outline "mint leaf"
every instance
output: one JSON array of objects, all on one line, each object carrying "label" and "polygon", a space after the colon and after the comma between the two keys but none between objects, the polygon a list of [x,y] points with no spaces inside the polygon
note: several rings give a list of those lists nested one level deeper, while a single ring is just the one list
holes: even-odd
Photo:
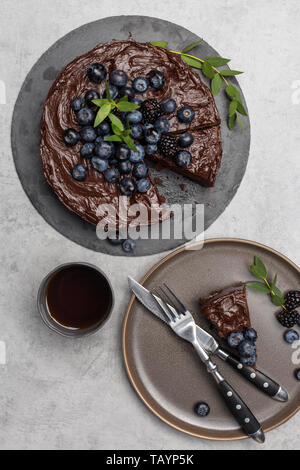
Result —
[{"label": "mint leaf", "polygon": [[99,107],[101,107],[103,104],[108,103],[108,99],[94,99],[96,100],[92,100],[92,103]]},{"label": "mint leaf", "polygon": [[105,137],[104,140],[105,141],[121,142],[122,142],[122,138],[120,136],[116,135],[112,135],[112,136]]},{"label": "mint leaf", "polygon": [[116,126],[112,123],[112,129],[115,135],[120,136],[123,134],[123,131],[121,130]]},{"label": "mint leaf", "polygon": [[263,279],[261,280],[265,279],[265,276],[263,272],[258,269],[260,268],[256,267],[258,266],[252,265],[250,266],[250,270],[254,277],[256,277],[258,279]]},{"label": "mint leaf", "polygon": [[214,76],[214,77],[211,82],[211,89],[214,96],[218,94],[222,87],[222,79],[221,77],[217,72]]},{"label": "mint leaf", "polygon": [[280,297],[281,296],[272,295],[272,301],[274,305],[279,306],[283,305],[284,301],[284,298]]},{"label": "mint leaf", "polygon": [[224,69],[226,70],[221,70],[220,72],[222,76],[232,76],[241,74],[244,72],[234,70],[230,70]]},{"label": "mint leaf", "polygon": [[233,115],[229,117],[228,124],[229,129],[232,130],[235,124],[236,120],[236,113],[233,114]]},{"label": "mint leaf", "polygon": [[274,278],[271,284],[271,287],[274,291],[275,286],[276,288],[277,278],[277,273],[274,277]]},{"label": "mint leaf", "polygon": [[106,79],[105,83],[106,95],[109,101],[112,101],[110,92],[108,82]]},{"label": "mint leaf", "polygon": [[241,97],[239,93],[239,92],[235,86],[230,84],[225,89],[227,95],[233,100],[240,101],[241,103]]},{"label": "mint leaf", "polygon": [[108,117],[114,126],[118,128],[120,131],[124,131],[124,127],[123,124],[119,118],[115,115],[111,113],[108,116]]},{"label": "mint leaf", "polygon": [[194,42],[188,45],[180,52],[185,53],[186,53],[194,48],[203,42],[203,39],[200,40],[195,42]]},{"label": "mint leaf", "polygon": [[244,107],[241,102],[238,101],[237,109],[239,113],[245,116],[247,116],[247,113]]},{"label": "mint leaf", "polygon": [[138,109],[140,106],[133,103],[131,103],[127,101],[119,101],[116,106],[120,110],[118,111],[125,112],[132,111]]},{"label": "mint leaf", "polygon": [[134,143],[134,142],[130,136],[122,136],[123,140],[128,146],[131,149],[135,152],[137,152],[138,151]]},{"label": "mint leaf", "polygon": [[237,117],[237,120],[242,130],[244,130],[244,127],[239,115],[235,116]]},{"label": "mint leaf", "polygon": [[151,42],[152,45],[160,47],[167,48],[168,44],[168,42],[164,41],[155,41]]},{"label": "mint leaf", "polygon": [[125,101],[128,101],[128,96],[126,95],[124,96],[123,97],[119,99],[118,103]]},{"label": "mint leaf", "polygon": [[262,260],[257,256],[255,256],[254,259],[254,263],[256,268],[260,271],[261,275],[263,275],[263,278],[266,278],[267,274],[267,270]]},{"label": "mint leaf", "polygon": [[269,290],[268,286],[261,282],[252,281],[246,283],[246,286],[252,289],[263,293],[268,294],[270,293],[270,288]]},{"label": "mint leaf", "polygon": [[230,102],[229,109],[229,116],[232,117],[234,115],[237,108],[238,101],[234,100]]},{"label": "mint leaf", "polygon": [[202,69],[202,65],[201,62],[193,58],[186,56],[182,54],[181,55],[181,59],[185,62],[192,67],[199,69]]},{"label": "mint leaf", "polygon": [[109,103],[105,103],[99,110],[96,116],[94,123],[94,127],[97,127],[100,123],[104,121],[105,119],[109,114],[111,110],[111,104]]},{"label": "mint leaf", "polygon": [[215,74],[211,65],[205,61],[204,62],[202,66],[202,71],[205,76],[211,79],[213,79],[215,75]]},{"label": "mint leaf", "polygon": [[216,56],[212,56],[214,57],[208,57],[208,58],[204,60],[211,65],[216,67],[221,66],[226,64],[231,60],[229,59],[228,59]]},{"label": "mint leaf", "polygon": [[[275,297],[278,297],[276,298],[281,299],[281,304],[284,304],[284,296],[280,289],[275,286],[271,289],[274,291],[275,295]],[[273,295],[274,297],[274,294],[272,294]]]}]

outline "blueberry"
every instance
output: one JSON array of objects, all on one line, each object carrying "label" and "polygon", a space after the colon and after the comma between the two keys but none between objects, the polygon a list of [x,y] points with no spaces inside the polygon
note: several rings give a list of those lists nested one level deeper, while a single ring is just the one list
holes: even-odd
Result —
[{"label": "blueberry", "polygon": [[149,144],[157,144],[160,139],[161,135],[161,133],[157,130],[154,128],[149,128],[144,131],[145,139],[145,141]]},{"label": "blueberry", "polygon": [[300,369],[296,369],[294,373],[295,377],[299,382],[300,380]]},{"label": "blueberry", "polygon": [[95,105],[92,101],[100,98],[100,95],[97,90],[88,90],[85,95],[85,101],[87,106],[90,107],[94,107]]},{"label": "blueberry", "polygon": [[161,133],[161,134],[168,133],[170,128],[170,124],[168,119],[164,117],[160,117],[156,120],[155,125],[155,127],[157,131]]},{"label": "blueberry", "polygon": [[135,250],[136,246],[136,242],[135,241],[131,239],[128,239],[123,241],[122,246],[123,251],[127,253],[131,253]]},{"label": "blueberry", "polygon": [[143,128],[141,124],[135,124],[131,126],[131,131],[130,136],[134,139],[141,137],[143,133]]},{"label": "blueberry", "polygon": [[91,109],[87,107],[83,107],[85,108],[80,109],[78,113],[77,114],[77,119],[78,123],[82,126],[92,125],[95,119],[95,112]]},{"label": "blueberry", "polygon": [[97,136],[97,134],[95,128],[91,126],[84,126],[80,132],[81,139],[86,142],[92,142],[96,140]]},{"label": "blueberry", "polygon": [[98,136],[94,142],[95,145],[102,142],[103,140],[104,139],[100,136]]},{"label": "blueberry", "polygon": [[109,168],[104,172],[104,176],[107,182],[110,183],[115,183],[119,180],[120,176],[119,170],[115,168]]},{"label": "blueberry", "polygon": [[96,156],[93,156],[91,159],[91,164],[92,168],[99,172],[104,172],[108,167],[108,161],[100,158]]},{"label": "blueberry", "polygon": [[135,78],[132,85],[136,92],[139,93],[143,93],[148,89],[149,83],[146,77],[138,77],[136,78]]},{"label": "blueberry", "polygon": [[130,124],[137,124],[141,122],[143,117],[141,112],[137,110],[136,110],[129,112],[126,117],[128,120]]},{"label": "blueberry", "polygon": [[85,143],[81,148],[80,153],[83,158],[90,158],[92,155],[95,147],[94,143]]},{"label": "blueberry", "polygon": [[132,173],[135,178],[138,179],[146,178],[148,174],[148,168],[146,164],[144,163],[138,163],[134,165],[134,167]]},{"label": "blueberry", "polygon": [[252,367],[256,364],[257,360],[257,356],[258,355],[254,354],[246,357],[241,357],[240,360],[243,365],[247,366]]},{"label": "blueberry", "polygon": [[120,193],[126,196],[130,196],[134,193],[136,189],[136,185],[134,180],[131,178],[126,176],[122,178],[120,182]]},{"label": "blueberry", "polygon": [[118,164],[118,162],[115,158],[111,158],[109,161],[110,165],[114,165]]},{"label": "blueberry", "polygon": [[63,137],[64,143],[68,146],[75,146],[78,142],[80,139],[80,134],[74,129],[71,128],[66,130],[63,133]]},{"label": "blueberry", "polygon": [[128,77],[126,73],[124,71],[120,70],[115,70],[111,72],[109,76],[110,83],[118,87],[125,87],[128,81]]},{"label": "blueberry", "polygon": [[108,159],[112,157],[113,156],[115,152],[115,148],[113,142],[107,141],[103,141],[98,144],[95,145],[95,154],[99,157],[104,159]]},{"label": "blueberry", "polygon": [[209,414],[210,410],[210,408],[208,404],[204,402],[200,402],[196,404],[194,408],[196,414],[201,417],[205,417]]},{"label": "blueberry", "polygon": [[117,232],[114,234],[114,238],[113,236],[109,237],[108,238],[109,243],[115,246],[115,245],[119,245],[123,243],[124,241],[124,239],[120,238],[120,234],[121,233]]},{"label": "blueberry", "polygon": [[244,335],[240,332],[233,332],[228,336],[227,341],[230,347],[235,348],[244,340]]},{"label": "blueberry", "polygon": [[238,344],[238,350],[241,356],[244,357],[248,357],[253,355],[256,354],[256,348],[255,344],[247,340],[245,340]]},{"label": "blueberry", "polygon": [[255,342],[257,340],[258,336],[257,331],[253,328],[247,328],[245,332],[245,338],[250,341]]},{"label": "blueberry", "polygon": [[140,144],[135,144],[136,148],[137,148],[137,152],[136,152],[133,150],[131,150],[129,159],[130,159],[131,162],[136,163],[140,162],[143,160],[145,153],[144,147]]},{"label": "blueberry", "polygon": [[145,133],[149,130],[154,128],[154,125],[149,123],[145,123],[143,126],[144,133]]},{"label": "blueberry", "polygon": [[131,154],[131,150],[130,149],[125,143],[120,143],[122,144],[118,145],[115,156],[118,161],[124,161],[129,159]]},{"label": "blueberry", "polygon": [[120,161],[118,165],[118,168],[121,174],[129,174],[131,172],[132,168],[132,163],[128,160],[123,160],[125,161]]},{"label": "blueberry", "polygon": [[136,184],[137,187],[137,191],[140,193],[145,193],[149,190],[150,186],[150,182],[149,179],[147,179],[141,178],[143,179],[139,179]]},{"label": "blueberry", "polygon": [[89,66],[87,70],[88,79],[94,83],[100,83],[105,79],[107,75],[107,71],[105,67],[102,64],[98,63],[94,63],[90,65]]},{"label": "blueberry", "polygon": [[72,168],[71,173],[73,178],[78,181],[84,181],[86,178],[88,174],[88,170],[86,166],[82,164],[77,164]]},{"label": "blueberry", "polygon": [[189,133],[184,133],[178,138],[177,142],[180,147],[184,148],[189,146],[193,143],[194,139],[193,135]]},{"label": "blueberry", "polygon": [[184,106],[180,108],[177,113],[178,120],[183,123],[191,123],[193,120],[195,116],[195,111],[189,106]]},{"label": "blueberry", "polygon": [[177,105],[174,99],[171,98],[166,100],[161,103],[161,108],[162,112],[166,114],[170,114],[176,110]]},{"label": "blueberry", "polygon": [[192,159],[191,153],[185,150],[182,150],[177,153],[175,157],[175,161],[178,166],[184,168],[186,168],[190,166]]},{"label": "blueberry", "polygon": [[131,100],[135,98],[135,91],[132,87],[128,86],[124,86],[120,89],[119,94],[120,97],[127,96],[129,100]]},{"label": "blueberry", "polygon": [[284,338],[287,343],[291,344],[296,341],[299,340],[299,334],[294,330],[293,329],[286,331],[284,334]]},{"label": "blueberry", "polygon": [[108,136],[111,132],[111,128],[110,123],[106,122],[108,121],[103,121],[103,122],[99,124],[96,128],[96,131],[99,136]]},{"label": "blueberry", "polygon": [[[118,95],[119,91],[117,87],[116,86],[111,84],[112,83],[109,83],[108,88],[109,88],[110,96],[112,100],[116,100],[115,99]],[[103,96],[105,97],[103,98],[107,98],[106,93],[106,91],[105,91]]]},{"label": "blueberry", "polygon": [[142,100],[138,98],[134,98],[130,100],[130,102],[139,106],[143,105],[142,104]]},{"label": "blueberry", "polygon": [[157,152],[157,145],[155,144],[148,144],[145,149],[145,153],[150,156],[151,155],[152,155]]},{"label": "blueberry", "polygon": [[84,99],[80,97],[76,97],[71,100],[71,108],[76,112],[78,112],[84,105]]},{"label": "blueberry", "polygon": [[161,71],[157,70],[154,70],[149,73],[148,78],[149,82],[151,86],[152,87],[156,89],[160,89],[164,86],[165,80],[164,75]]}]

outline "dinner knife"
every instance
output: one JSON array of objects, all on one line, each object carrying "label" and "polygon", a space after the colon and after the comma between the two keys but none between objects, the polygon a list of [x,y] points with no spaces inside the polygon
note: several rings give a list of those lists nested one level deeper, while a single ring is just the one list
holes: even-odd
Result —
[{"label": "dinner knife", "polygon": [[[266,394],[277,401],[286,402],[289,398],[286,390],[272,379],[259,370],[242,364],[237,357],[220,348],[219,344],[212,335],[197,325],[196,326],[197,338],[201,346],[208,352],[216,355],[226,362],[251,383]],[[161,320],[166,322],[166,319],[162,313],[152,295],[149,291],[136,281],[132,277],[128,276],[129,287],[143,305]]]}]

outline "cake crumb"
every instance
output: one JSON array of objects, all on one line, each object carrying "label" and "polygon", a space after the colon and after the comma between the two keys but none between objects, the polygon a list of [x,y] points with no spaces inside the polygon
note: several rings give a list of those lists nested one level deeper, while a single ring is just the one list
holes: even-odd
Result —
[{"label": "cake crumb", "polygon": [[158,177],[155,177],[154,179],[154,183],[158,185],[162,185],[163,183],[162,179]]}]

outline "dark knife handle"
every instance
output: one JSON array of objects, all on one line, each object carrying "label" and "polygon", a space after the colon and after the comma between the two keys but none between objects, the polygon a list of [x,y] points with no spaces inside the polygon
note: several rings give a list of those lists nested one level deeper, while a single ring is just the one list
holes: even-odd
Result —
[{"label": "dark knife handle", "polygon": [[247,406],[238,394],[225,379],[218,384],[218,386],[220,391],[228,407],[231,412],[246,434],[254,439],[258,442],[263,443],[265,439],[264,433],[262,429],[260,424]]},{"label": "dark knife handle", "polygon": [[229,364],[239,373],[255,386],[263,392],[273,398],[279,401],[288,401],[288,395],[286,391],[277,383],[269,377],[262,372],[258,370],[256,370],[249,366],[244,365],[240,362],[238,358],[225,351],[218,350],[217,355]]}]

